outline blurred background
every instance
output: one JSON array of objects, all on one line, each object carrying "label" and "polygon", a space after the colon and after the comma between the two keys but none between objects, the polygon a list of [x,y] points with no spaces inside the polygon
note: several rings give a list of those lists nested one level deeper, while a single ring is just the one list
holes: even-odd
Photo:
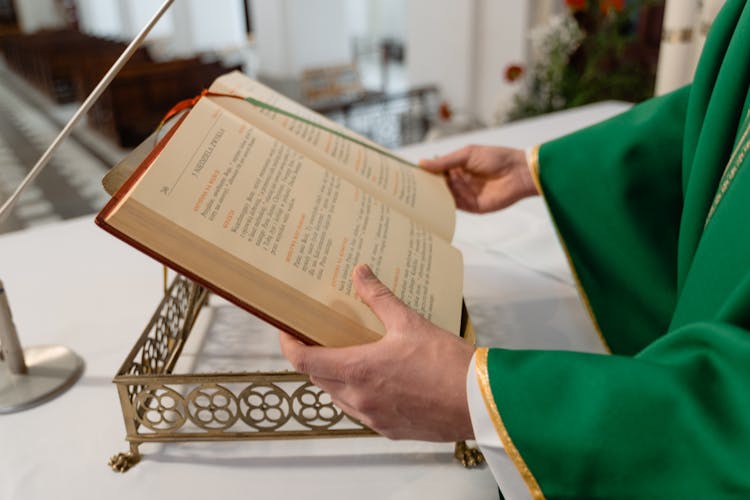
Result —
[{"label": "blurred background", "polygon": [[[177,101],[197,94],[220,74],[237,69],[387,147],[394,148],[604,100],[638,102],[689,82],[703,39],[722,0],[632,0],[177,0],[138,52],[28,192],[0,232],[22,229],[94,212],[108,200],[99,184],[103,173],[152,132],[163,115]],[[159,7],[162,0],[0,0],[0,199],[11,192],[128,43]]]}]

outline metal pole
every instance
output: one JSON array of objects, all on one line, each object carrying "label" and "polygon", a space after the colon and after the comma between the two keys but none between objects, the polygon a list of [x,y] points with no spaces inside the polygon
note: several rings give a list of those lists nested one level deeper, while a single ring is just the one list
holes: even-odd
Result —
[{"label": "metal pole", "polygon": [[24,358],[23,351],[13,321],[4,286],[0,280],[0,346],[2,350],[2,359],[6,362],[11,373],[19,375],[27,374],[28,370]]},{"label": "metal pole", "polygon": [[0,224],[6,219],[20,196],[27,186],[33,182],[49,162],[53,154],[62,142],[67,137],[83,115],[89,110],[94,103],[101,95],[143,42],[146,37],[153,27],[175,0],[166,0],[162,6],[121,55],[90,94],[47,149],[15,191],[0,208]]},{"label": "metal pole", "polygon": [[[83,372],[84,362],[76,353],[64,346],[39,346],[22,349],[12,318],[4,288],[0,281],[0,361],[8,362],[8,370],[0,370],[0,414],[14,412],[35,406],[55,397],[73,385]],[[91,107],[144,41],[149,32],[175,0],[166,0],[157,12],[129,45],[101,80],[30,171],[15,191],[0,208],[0,224],[4,221],[12,210],[23,191],[30,185],[46,166],[57,149],[68,136],[80,119]]]}]

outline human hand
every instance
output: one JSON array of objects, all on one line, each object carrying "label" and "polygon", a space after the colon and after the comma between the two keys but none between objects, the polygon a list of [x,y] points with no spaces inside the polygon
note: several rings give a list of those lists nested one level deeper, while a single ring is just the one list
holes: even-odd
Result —
[{"label": "human hand", "polygon": [[538,193],[527,164],[525,151],[504,147],[469,145],[446,155],[433,159],[419,161],[420,166],[433,173],[445,173],[448,185],[455,199],[458,208],[471,212],[484,213],[502,209],[521,199]]},{"label": "human hand", "polygon": [[429,441],[457,441],[474,438],[466,395],[466,374],[473,352],[473,347],[454,335],[434,325],[404,304],[364,265],[358,265],[353,272],[353,279],[357,292],[365,304],[371,308],[386,328],[386,334],[381,340],[365,345],[340,348],[330,348],[304,345],[289,334],[280,331],[281,350],[297,371],[308,374],[313,383],[330,394],[334,403],[350,415],[384,436],[394,439],[413,439]]}]

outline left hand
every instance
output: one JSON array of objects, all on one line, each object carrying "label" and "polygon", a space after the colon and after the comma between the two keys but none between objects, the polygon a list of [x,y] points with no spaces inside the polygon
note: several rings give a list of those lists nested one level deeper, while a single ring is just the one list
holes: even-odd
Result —
[{"label": "left hand", "polygon": [[502,209],[526,197],[539,194],[526,159],[526,154],[523,150],[499,146],[469,145],[437,158],[421,160],[419,166],[433,173],[445,174],[447,185],[460,209],[475,213],[485,213]]},{"label": "left hand", "polygon": [[334,403],[350,415],[384,436],[394,439],[410,439],[445,442],[472,439],[473,435],[466,395],[466,374],[473,352],[473,347],[454,335],[436,326],[408,307],[377,279],[367,266],[359,265],[353,271],[353,279],[358,294],[385,326],[386,334],[381,340],[365,345],[340,348],[330,348],[304,345],[289,334],[280,332],[281,350],[297,371],[308,374],[313,383],[330,394]]}]

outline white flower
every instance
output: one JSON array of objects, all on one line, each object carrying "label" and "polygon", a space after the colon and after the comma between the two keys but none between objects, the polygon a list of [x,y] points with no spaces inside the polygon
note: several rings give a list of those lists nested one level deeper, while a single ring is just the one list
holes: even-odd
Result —
[{"label": "white flower", "polygon": [[551,17],[546,25],[541,25],[534,28],[530,31],[529,36],[532,52],[536,58],[548,54],[552,51],[558,51],[567,58],[577,49],[583,40],[585,35],[569,10],[565,8],[564,13]]}]

